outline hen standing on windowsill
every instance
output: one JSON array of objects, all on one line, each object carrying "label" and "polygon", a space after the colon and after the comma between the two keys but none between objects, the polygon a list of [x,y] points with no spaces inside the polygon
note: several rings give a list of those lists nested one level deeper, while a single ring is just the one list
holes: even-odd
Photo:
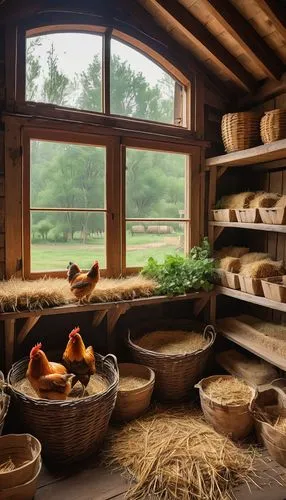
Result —
[{"label": "hen standing on windowsill", "polygon": [[93,265],[90,270],[86,273],[81,272],[80,268],[77,264],[70,262],[68,268],[67,277],[71,287],[70,287],[72,292],[79,301],[81,303],[85,301],[89,301],[93,290],[98,282],[100,277],[100,274],[98,261],[95,261]]}]

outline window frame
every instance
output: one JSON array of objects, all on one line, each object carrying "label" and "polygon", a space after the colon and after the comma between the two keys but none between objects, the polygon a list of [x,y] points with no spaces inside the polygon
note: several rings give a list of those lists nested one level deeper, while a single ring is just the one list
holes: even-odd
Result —
[{"label": "window frame", "polygon": [[[120,122],[122,120],[129,121],[156,128],[160,127],[162,131],[170,128],[174,134],[180,136],[180,131],[194,134],[195,124],[194,114],[195,110],[194,95],[192,91],[194,79],[192,72],[188,72],[188,76],[185,75],[164,57],[141,41],[115,28],[98,25],[91,25],[90,21],[86,24],[62,23],[37,26],[40,22],[21,27],[17,32],[15,54],[16,66],[8,71],[9,86],[14,79],[9,96],[7,94],[7,105],[13,101],[15,110],[21,113],[26,112],[45,116],[52,111],[54,116],[68,116],[72,119],[97,122],[103,116]],[[29,101],[25,100],[26,65],[26,41],[27,33],[33,36],[56,33],[70,32],[102,35],[102,112],[83,110],[67,106],[58,106],[54,104]],[[182,124],[168,123],[131,117],[110,113],[110,51],[112,38],[136,50],[158,66],[175,80],[175,84],[183,89],[181,97],[179,92],[175,92],[174,109],[174,116],[177,110],[182,110]]]},{"label": "window frame", "polygon": [[[28,279],[36,279],[45,275],[53,277],[66,277],[66,271],[59,271],[45,270],[38,272],[31,270],[31,221],[30,216],[31,212],[30,199],[30,174],[31,170],[30,159],[30,140],[34,139],[51,142],[56,142],[92,146],[106,147],[105,195],[106,197],[105,209],[86,209],[85,212],[104,213],[106,218],[105,221],[106,232],[105,237],[105,246],[106,268],[102,269],[102,276],[109,276],[118,275],[121,271],[121,252],[118,243],[121,239],[120,236],[119,215],[120,211],[119,198],[114,192],[114,186],[118,179],[118,170],[116,162],[116,151],[119,147],[119,142],[117,138],[100,136],[94,134],[78,133],[59,130],[44,129],[40,130],[35,128],[27,127],[22,132],[22,137],[23,159],[22,165],[23,179],[23,210],[22,217],[24,230],[22,234],[23,256],[22,266],[23,270],[23,276]],[[65,209],[59,209],[58,212],[65,212]]]}]

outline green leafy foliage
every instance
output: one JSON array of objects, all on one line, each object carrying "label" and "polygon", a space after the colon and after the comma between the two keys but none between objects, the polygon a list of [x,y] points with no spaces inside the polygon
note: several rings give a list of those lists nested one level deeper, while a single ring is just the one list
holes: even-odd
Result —
[{"label": "green leafy foliage", "polygon": [[215,266],[214,261],[211,257],[210,246],[206,237],[202,242],[201,246],[193,247],[190,252],[189,256],[185,257],[177,255],[170,255],[166,256],[164,263],[160,264],[152,257],[148,259],[147,265],[143,268],[142,272],[143,276],[154,279],[158,282],[157,293],[170,296],[187,293],[193,290],[195,291],[200,290],[210,291],[214,285],[210,282],[213,275]]}]

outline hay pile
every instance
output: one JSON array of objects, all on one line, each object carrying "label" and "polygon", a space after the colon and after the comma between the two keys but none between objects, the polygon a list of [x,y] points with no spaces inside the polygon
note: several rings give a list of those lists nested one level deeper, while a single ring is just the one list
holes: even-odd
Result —
[{"label": "hay pile", "polygon": [[176,331],[171,331],[154,331],[149,333],[134,341],[138,346],[150,351],[171,355],[191,353],[203,348],[210,342],[205,339],[201,333],[180,330]]},{"label": "hay pile", "polygon": [[242,481],[248,481],[253,467],[254,455],[253,451],[239,449],[227,438],[219,434],[203,420],[201,414],[197,409],[180,409],[154,411],[145,416],[114,431],[110,434],[104,460],[114,468],[124,470],[137,483],[128,490],[127,498],[134,500],[146,500],[150,497],[165,500],[173,499],[188,500],[226,500],[232,498],[232,488]]},{"label": "hay pile", "polygon": [[[93,374],[95,375],[91,375],[89,383],[85,390],[84,395],[81,384],[78,381],[75,385],[66,400],[70,401],[84,397],[90,396],[95,394],[99,394],[104,392],[108,389],[109,385],[107,379],[103,377],[98,374]],[[31,385],[28,379],[26,377],[16,382],[13,386],[16,390],[29,397],[36,399],[40,399],[40,398],[35,391]]]},{"label": "hay pile", "polygon": [[128,391],[142,387],[148,383],[148,379],[141,377],[137,377],[130,375],[126,375],[124,376],[120,375],[119,382],[119,391]]},{"label": "hay pile", "polygon": [[251,201],[255,196],[255,192],[244,192],[240,193],[224,196],[220,199],[217,205],[217,208],[226,209],[237,209],[248,208]]},{"label": "hay pile", "polygon": [[[44,278],[33,281],[24,281],[16,279],[1,282],[0,293],[0,312],[23,310],[32,310],[74,303],[78,302],[70,290],[69,284],[66,279]],[[94,290],[90,300],[91,303],[120,301],[121,300],[130,300],[141,297],[147,297],[153,295],[157,285],[153,280],[147,279],[140,275],[136,275],[125,279],[101,279]]]},{"label": "hay pile", "polygon": [[242,265],[240,270],[240,274],[247,277],[256,278],[260,279],[275,276],[279,276],[283,274],[284,270],[282,261],[273,261],[269,259],[261,260]]},{"label": "hay pile", "polygon": [[268,253],[258,252],[250,252],[240,257],[240,261],[242,265],[249,264],[258,261],[270,259],[270,255]]},{"label": "hay pile", "polygon": [[218,268],[228,272],[239,273],[241,267],[241,263],[239,258],[231,257],[224,257],[217,262]]},{"label": "hay pile", "polygon": [[217,362],[228,372],[237,377],[237,376],[252,384],[259,385],[266,384],[279,377],[279,374],[277,370],[274,366],[259,358],[255,357],[249,357],[234,349],[229,349],[218,354],[216,357]]},{"label": "hay pile", "polygon": [[224,329],[239,334],[242,340],[251,341],[283,357],[286,357],[286,326],[280,325],[274,323],[266,322],[254,317],[246,315],[242,315],[235,318],[224,318],[223,320],[219,320],[218,324]]},{"label": "hay pile", "polygon": [[253,395],[252,389],[242,380],[235,377],[219,377],[215,380],[210,380],[208,384],[203,388],[204,393],[213,401],[217,403],[231,406],[244,405],[250,403]]},{"label": "hay pile", "polygon": [[275,193],[257,192],[259,193],[256,193],[254,198],[250,201],[249,206],[249,208],[269,208],[274,206],[280,198],[280,195],[279,195]]},{"label": "hay pile", "polygon": [[215,251],[214,256],[215,259],[221,259],[225,257],[230,257],[239,258],[248,253],[249,252],[249,248],[245,247],[234,247],[230,246],[228,247],[223,247],[219,250]]}]

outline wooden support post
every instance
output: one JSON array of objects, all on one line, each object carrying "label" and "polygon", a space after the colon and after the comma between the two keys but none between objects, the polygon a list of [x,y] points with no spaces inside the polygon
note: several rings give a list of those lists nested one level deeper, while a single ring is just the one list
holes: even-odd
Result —
[{"label": "wooden support post", "polygon": [[225,228],[222,226],[215,226],[214,229],[214,236],[213,234],[214,242],[215,242],[223,231],[224,231]]},{"label": "wooden support post", "polygon": [[40,319],[40,316],[33,316],[28,318],[27,318],[17,337],[17,343],[20,344],[22,343],[30,331]]},{"label": "wooden support post", "polygon": [[109,352],[114,354],[116,350],[116,344],[115,339],[113,334],[117,323],[121,315],[125,314],[128,309],[130,308],[130,304],[119,304],[114,307],[114,308],[107,311],[107,344]]},{"label": "wooden support post", "polygon": [[216,319],[216,295],[213,295],[210,300],[210,321],[213,325],[215,323]]},{"label": "wooden support post", "polygon": [[7,374],[12,365],[13,361],[14,352],[15,332],[15,319],[7,319],[9,320],[5,320],[4,324],[5,340],[5,364],[6,374]]},{"label": "wooden support post", "polygon": [[94,313],[92,323],[92,327],[95,328],[100,325],[103,320],[105,317],[108,311],[107,309],[102,309],[104,310],[100,310]]},{"label": "wooden support post", "polygon": [[217,174],[217,179],[218,179],[228,170],[228,166],[220,166],[222,167],[218,167]]}]

